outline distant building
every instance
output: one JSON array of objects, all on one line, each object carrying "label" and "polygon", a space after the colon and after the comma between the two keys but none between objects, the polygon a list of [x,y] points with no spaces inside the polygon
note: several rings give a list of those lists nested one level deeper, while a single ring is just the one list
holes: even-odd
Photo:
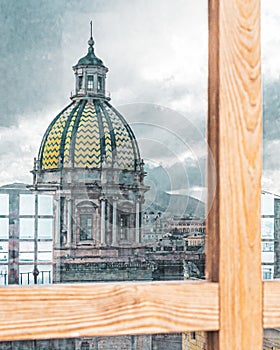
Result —
[{"label": "distant building", "polygon": [[176,234],[186,235],[186,236],[198,233],[206,234],[206,223],[204,217],[203,219],[195,217],[187,216],[178,217],[176,216],[172,216],[172,217],[168,219],[168,228],[169,232]]},{"label": "distant building", "polygon": [[280,253],[279,249],[280,227],[280,196],[270,193],[266,191],[262,191],[261,202],[261,226],[262,248],[262,274],[264,280],[268,280],[280,277]]},{"label": "distant building", "polygon": [[201,233],[196,233],[189,235],[186,239],[188,249],[199,247],[201,247],[205,246],[205,235]]},{"label": "distant building", "polygon": [[52,196],[44,194],[35,195],[26,186],[26,184],[19,183],[7,185],[0,187],[0,285],[15,284],[25,285],[26,284],[34,284],[34,269],[36,282],[40,284],[52,283],[53,239],[53,200]]},{"label": "distant building", "polygon": [[[280,277],[280,196],[266,191],[262,191],[261,200],[261,227],[262,249],[262,274],[263,280],[269,280]],[[190,332],[182,335],[182,346],[183,350],[206,350],[206,336],[205,332]],[[263,350],[280,350],[280,331],[277,329],[264,330],[264,335]]]}]

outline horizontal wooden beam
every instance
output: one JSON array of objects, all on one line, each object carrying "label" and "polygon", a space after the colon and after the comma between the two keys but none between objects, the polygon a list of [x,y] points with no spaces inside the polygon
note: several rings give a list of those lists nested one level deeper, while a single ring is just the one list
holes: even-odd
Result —
[{"label": "horizontal wooden beam", "polygon": [[263,318],[264,328],[280,328],[280,280],[275,280],[273,281],[268,281],[264,283],[264,301],[263,306],[264,310],[264,314]]},{"label": "horizontal wooden beam", "polygon": [[126,283],[114,283],[71,285],[61,285],[22,287],[14,286],[0,288],[0,341],[11,340],[44,339],[89,336],[107,336],[131,334],[146,334],[180,332],[200,330],[218,330],[218,284],[205,282],[182,281],[178,282]]},{"label": "horizontal wooden beam", "polygon": [[[71,285],[34,286],[25,287],[13,286],[0,288],[0,341],[15,340],[62,338],[86,336],[107,336],[131,334],[147,334],[196,331],[194,330],[213,331],[219,330],[218,283],[183,281],[178,282],[130,283],[114,283]],[[280,281],[266,281],[264,285],[264,328],[280,328]]]}]

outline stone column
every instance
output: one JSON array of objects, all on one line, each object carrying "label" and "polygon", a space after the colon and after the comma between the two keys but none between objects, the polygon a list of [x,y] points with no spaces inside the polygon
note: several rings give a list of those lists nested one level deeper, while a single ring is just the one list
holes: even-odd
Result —
[{"label": "stone column", "polygon": [[139,201],[136,201],[135,212],[135,243],[140,243],[140,206]]},{"label": "stone column", "polygon": [[105,214],[106,216],[105,209],[105,198],[101,198],[101,245],[102,245],[106,244],[105,237]]},{"label": "stone column", "polygon": [[76,95],[79,90],[79,85],[78,87],[79,83],[79,79],[77,71],[75,71],[75,78],[76,86],[75,87],[76,91],[75,89],[75,93]]},{"label": "stone column", "polygon": [[67,201],[67,245],[70,246],[72,242],[72,201],[73,200],[69,199]]},{"label": "stone column", "polygon": [[112,243],[115,244],[117,243],[117,199],[115,198],[113,198],[113,210],[112,227]]},{"label": "stone column", "polygon": [[58,247],[60,247],[60,243],[61,227],[61,200],[60,193],[58,190],[56,198],[55,221],[55,234],[56,232],[55,239],[55,245]]},{"label": "stone column", "polygon": [[95,238],[96,236],[96,240],[99,244],[101,242],[100,231],[100,219],[99,212],[100,208],[98,208],[97,210],[96,208],[95,224],[96,235]]},{"label": "stone column", "polygon": [[86,95],[87,93],[87,86],[88,84],[87,71],[84,71],[83,76],[84,77],[83,81],[84,91]]},{"label": "stone column", "polygon": [[62,222],[62,243],[64,247],[67,243],[67,204],[66,197],[63,197],[62,200],[61,216]]}]

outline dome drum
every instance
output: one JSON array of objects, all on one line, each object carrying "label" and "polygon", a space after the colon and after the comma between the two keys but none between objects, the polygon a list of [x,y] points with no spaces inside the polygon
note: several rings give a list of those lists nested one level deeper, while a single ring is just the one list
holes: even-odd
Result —
[{"label": "dome drum", "polygon": [[106,72],[108,72],[108,68],[101,66],[90,66],[84,65],[86,66],[74,66],[73,68],[75,75],[75,92],[71,94],[71,99],[75,100],[76,99],[87,97],[93,97],[97,99],[105,99],[110,100],[108,93],[105,89]]}]

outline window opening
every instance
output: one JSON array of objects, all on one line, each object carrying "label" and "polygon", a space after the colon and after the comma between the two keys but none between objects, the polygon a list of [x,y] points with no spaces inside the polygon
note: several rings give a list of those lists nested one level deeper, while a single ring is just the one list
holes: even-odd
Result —
[{"label": "window opening", "polygon": [[83,77],[84,76],[78,76],[78,89],[81,90],[82,89]]},{"label": "window opening", "polygon": [[92,215],[88,214],[81,214],[80,217],[80,239],[81,241],[86,240],[91,240],[92,238]]},{"label": "window opening", "polygon": [[102,90],[103,86],[103,84],[102,77],[98,77],[98,91]]},{"label": "window opening", "polygon": [[91,76],[88,76],[88,90],[93,90],[93,76],[89,75]]}]

